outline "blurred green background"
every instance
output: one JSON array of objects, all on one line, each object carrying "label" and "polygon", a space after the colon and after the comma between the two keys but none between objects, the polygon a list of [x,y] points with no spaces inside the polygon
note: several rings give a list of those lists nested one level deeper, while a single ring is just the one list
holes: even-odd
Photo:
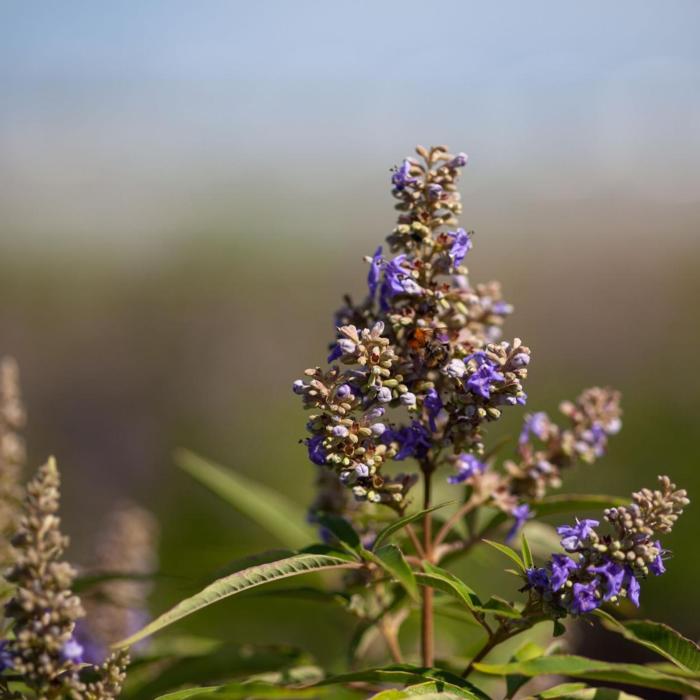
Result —
[{"label": "blurred green background", "polygon": [[[306,420],[289,386],[304,368],[322,361],[342,292],[363,293],[366,268],[362,261],[394,225],[388,171],[417,143],[445,143],[472,156],[463,178],[464,227],[477,230],[469,260],[473,281],[500,279],[516,311],[505,334],[521,336],[533,350],[528,408],[555,411],[558,402],[593,384],[611,384],[624,392],[624,427],[604,463],[572,473],[564,489],[625,494],[667,473],[697,498],[700,493],[698,379],[700,220],[700,7],[696,2],[537,3],[395,3],[208,3],[3,3],[0,9],[0,351],[19,358],[30,412],[29,447],[32,466],[53,452],[64,470],[64,520],[77,562],[88,560],[96,524],[114,501],[127,496],[151,507],[163,523],[162,572],[152,603],[156,611],[197,588],[228,561],[279,544],[175,469],[170,451],[185,445],[306,503],[312,498],[313,470],[299,444]],[[299,643],[338,667],[351,623],[343,613],[283,601],[240,599],[201,614],[182,627],[239,641]],[[700,506],[691,506],[667,544],[675,552],[664,577],[646,582],[640,614],[668,622],[692,637],[700,635],[696,596],[700,559],[696,556]],[[472,580],[514,596],[508,575],[487,583],[478,557],[465,570]],[[622,647],[619,638],[596,640],[591,654],[614,657]],[[510,415],[498,430],[516,436],[522,415]]]}]

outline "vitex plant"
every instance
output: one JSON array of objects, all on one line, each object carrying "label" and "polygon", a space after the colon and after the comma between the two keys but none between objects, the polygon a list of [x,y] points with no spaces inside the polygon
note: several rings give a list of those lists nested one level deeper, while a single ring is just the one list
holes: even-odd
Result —
[{"label": "vitex plant", "polygon": [[[439,698],[628,698],[637,696],[596,686],[609,682],[700,697],[700,648],[668,626],[621,616],[639,603],[645,578],[664,574],[669,553],[662,543],[689,501],[667,476],[660,476],[657,490],[645,488],[626,499],[600,495],[550,493],[561,486],[564,473],[578,463],[592,464],[604,455],[609,438],[621,430],[620,394],[609,388],[591,388],[561,405],[559,422],[542,412],[525,413],[522,429],[509,457],[501,458],[503,444],[486,445],[486,429],[507,410],[518,411],[527,404],[526,383],[531,351],[520,339],[501,340],[501,327],[512,310],[496,282],[472,285],[465,265],[474,237],[457,223],[461,208],[456,182],[468,156],[450,154],[445,147],[417,148],[417,159],[407,159],[391,173],[392,191],[400,217],[394,230],[368,260],[367,295],[357,304],[348,297],[335,317],[337,332],[325,364],[308,369],[292,388],[309,412],[304,443],[316,471],[317,495],[307,515],[283,495],[184,450],[177,452],[177,464],[296,551],[273,559],[268,556],[223,577],[173,607],[116,646],[125,649],[219,600],[269,583],[314,572],[338,571],[333,586],[298,589],[357,616],[357,633],[349,641],[348,671],[335,676],[309,663],[308,656],[268,650],[256,668],[248,657],[222,657],[220,648],[200,649],[197,659],[216,658],[216,663],[173,663],[126,695],[133,698],[194,699],[313,697]],[[571,618],[597,622],[660,655],[659,662],[646,665],[614,663],[567,654],[559,640],[548,643],[545,636],[562,637]],[[512,575],[509,600],[475,588],[449,569],[469,553],[475,579],[478,548],[508,557]],[[471,649],[435,628],[436,615],[480,629],[479,645]],[[383,644],[384,665],[367,664],[367,651],[377,639]],[[455,493],[446,503],[433,502],[437,482]],[[420,642],[401,625],[417,616]],[[62,645],[71,640],[73,612],[61,630]],[[555,530],[538,518],[571,516]],[[599,519],[573,517],[593,510],[603,511]],[[125,657],[117,655],[107,662],[121,670]],[[5,650],[18,648],[10,638]],[[59,659],[68,654],[59,644]]]}]

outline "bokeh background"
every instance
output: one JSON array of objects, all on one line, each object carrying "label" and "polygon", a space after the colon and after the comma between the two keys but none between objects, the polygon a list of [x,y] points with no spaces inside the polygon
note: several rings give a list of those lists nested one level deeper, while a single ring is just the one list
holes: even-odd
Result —
[{"label": "bokeh background", "polygon": [[[30,412],[29,443],[32,465],[55,453],[64,472],[64,518],[77,562],[89,558],[96,524],[121,497],[149,504],[163,524],[162,573],[152,601],[156,611],[190,592],[230,560],[277,543],[177,470],[170,455],[174,446],[187,446],[306,503],[312,496],[313,471],[299,445],[305,419],[289,387],[302,370],[322,360],[342,292],[362,293],[366,269],[362,259],[393,227],[388,170],[418,143],[444,143],[471,156],[463,178],[464,226],[477,232],[469,263],[474,280],[500,279],[517,312],[505,332],[523,337],[534,351],[529,383],[530,407],[555,411],[558,401],[592,384],[612,384],[624,391],[625,425],[604,463],[572,474],[565,489],[626,494],[666,471],[700,500],[700,374],[696,368],[700,335],[700,5],[692,0],[567,3],[369,2],[41,2],[6,0],[0,7],[0,347],[20,360]],[[239,640],[303,644],[330,664],[341,664],[349,619],[306,603],[240,601],[190,620],[189,629]],[[670,622],[692,638],[700,635],[697,602],[699,506],[692,506],[668,543],[675,553],[667,575],[645,585],[641,614]],[[584,630],[579,642],[600,656],[630,655],[624,643]],[[517,435],[519,416],[510,416],[502,429]]]}]

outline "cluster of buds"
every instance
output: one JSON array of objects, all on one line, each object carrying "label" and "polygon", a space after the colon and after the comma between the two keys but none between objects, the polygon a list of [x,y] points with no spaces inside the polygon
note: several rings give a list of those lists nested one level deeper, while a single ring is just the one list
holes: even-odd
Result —
[{"label": "cluster of buds", "polygon": [[612,508],[605,511],[605,518],[613,527],[614,533],[602,535],[596,530],[600,521],[587,519],[576,521],[575,525],[557,528],[566,554],[553,554],[546,567],[529,569],[526,574],[526,585],[541,602],[544,610],[558,618],[567,614],[578,615],[591,612],[606,602],[615,603],[624,598],[629,599],[634,605],[639,606],[640,582],[651,574],[658,576],[665,572],[664,558],[668,555],[657,538],[658,534],[667,534],[689,501],[685,490],[677,490],[667,476],[660,476],[662,489],[654,491],[645,489],[633,495],[633,503],[628,507]]},{"label": "cluster of buds", "polygon": [[0,358],[0,564],[6,565],[10,562],[12,551],[9,542],[19,517],[20,506],[22,497],[21,476],[25,461],[25,448],[21,433],[26,421],[26,417],[20,393],[19,370],[15,360],[8,357]]},{"label": "cluster of buds", "polygon": [[388,427],[382,420],[388,406],[402,403],[410,408],[416,399],[409,392],[400,375],[391,371],[397,358],[389,340],[382,335],[385,326],[378,321],[372,328],[359,330],[352,326],[339,327],[339,339],[329,357],[329,361],[339,360],[327,373],[318,368],[306,370],[307,381],[299,380],[294,383],[294,391],[302,396],[305,407],[318,411],[310,415],[307,428],[311,434],[306,443],[311,461],[318,465],[333,469],[342,483],[349,486],[357,499],[378,503],[386,503],[400,510],[403,504],[405,493],[412,484],[412,479],[402,476],[392,478],[382,475],[381,470],[384,463],[396,455],[396,450],[382,438]]},{"label": "cluster of buds", "polygon": [[520,498],[532,500],[542,499],[548,487],[558,488],[561,484],[561,471],[580,461],[590,464],[604,455],[609,436],[616,434],[621,427],[620,393],[611,389],[594,387],[584,391],[574,402],[566,401],[561,404],[560,411],[570,420],[570,425],[564,428],[559,427],[543,412],[537,412],[526,416],[519,440],[517,461],[506,461],[505,466],[509,476],[507,487],[510,493]]},{"label": "cluster of buds", "polygon": [[[76,637],[84,649],[83,659],[90,663],[101,663],[105,657],[109,646],[131,635],[144,626],[148,619],[147,599],[152,587],[147,580],[116,579],[101,583],[82,598],[87,614],[76,626]],[[133,503],[123,503],[110,513],[102,530],[98,535],[94,568],[97,573],[141,575],[145,578],[156,570],[157,564],[156,550],[158,538],[158,525],[152,513]]]},{"label": "cluster of buds", "polygon": [[[350,298],[336,315],[339,336],[327,361],[334,363],[326,373],[319,368],[306,371],[309,380],[295,382],[294,391],[302,396],[306,408],[316,409],[307,426],[312,435],[306,441],[311,462],[331,467],[358,499],[404,508],[406,491],[416,479],[415,475],[389,479],[379,472],[387,460],[415,459],[448,462],[464,453],[483,454],[482,426],[499,418],[505,406],[522,405],[527,400],[523,386],[531,351],[518,340],[500,343],[500,328],[513,308],[503,300],[498,283],[470,286],[464,261],[472,246],[472,234],[458,227],[456,216],[462,211],[456,184],[461,169],[468,162],[465,154],[450,155],[445,147],[416,148],[420,160],[407,159],[392,172],[392,190],[399,212],[398,224],[387,240],[393,257],[384,257],[381,246],[369,257],[368,294],[363,302],[355,306]],[[388,424],[388,414],[397,421]]]},{"label": "cluster of buds", "polygon": [[6,616],[12,623],[13,637],[3,641],[2,665],[22,677],[22,682],[42,699],[69,698],[76,700],[110,700],[118,695],[127,661],[125,654],[114,654],[99,668],[83,665],[83,648],[74,637],[76,620],[84,614],[80,599],[72,593],[71,588],[75,573],[71,566],[60,559],[69,541],[60,531],[60,521],[58,517],[60,477],[55,462],[52,458],[27,486],[23,514],[13,541],[15,549],[14,563],[7,575],[7,580],[17,587],[5,610]]}]

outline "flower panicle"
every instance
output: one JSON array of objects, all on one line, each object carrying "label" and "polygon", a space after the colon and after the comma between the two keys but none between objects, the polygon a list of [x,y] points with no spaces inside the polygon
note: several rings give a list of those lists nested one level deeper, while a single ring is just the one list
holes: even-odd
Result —
[{"label": "flower panicle", "polygon": [[640,601],[641,582],[650,575],[659,576],[666,572],[664,561],[670,553],[662,547],[657,535],[669,533],[678,518],[689,503],[685,490],[678,490],[667,476],[660,476],[661,490],[643,489],[633,495],[633,503],[629,506],[607,509],[604,517],[614,528],[613,534],[600,534],[598,529],[600,522],[592,519],[576,520],[575,525],[557,528],[565,554],[553,554],[544,567],[529,569],[526,574],[526,587],[541,604],[543,609],[556,617],[585,614],[596,609],[606,602],[615,603],[626,597],[637,607]]},{"label": "flower panicle", "polygon": [[[462,212],[456,182],[468,159],[464,153],[453,155],[443,146],[416,148],[418,159],[407,158],[391,172],[391,185],[399,215],[397,226],[387,238],[390,255],[380,246],[368,257],[367,296],[361,304],[354,304],[348,296],[335,318],[338,335],[328,358],[330,370],[312,369],[293,385],[306,407],[314,411],[307,425],[312,437],[305,439],[311,462],[331,467],[359,500],[388,504],[401,511],[415,475],[386,478],[379,472],[386,461],[413,458],[453,462],[464,453],[482,455],[484,426],[500,418],[505,407],[526,404],[525,386],[531,350],[517,338],[512,342],[501,341],[501,326],[513,308],[503,300],[498,282],[470,285],[464,263],[472,247],[473,234],[458,226],[457,216]],[[396,417],[397,423],[388,423],[387,415]]]},{"label": "flower panicle", "polygon": [[100,668],[83,666],[83,648],[74,636],[76,621],[84,615],[81,600],[70,591],[76,571],[62,558],[69,539],[61,533],[58,514],[60,495],[60,477],[55,460],[51,458],[27,485],[22,516],[12,543],[15,550],[14,562],[7,575],[7,580],[15,586],[13,596],[4,609],[6,616],[12,624],[13,636],[3,641],[3,663],[21,676],[24,683],[40,697],[48,700],[67,697],[77,700],[110,700],[117,697],[128,659],[123,653],[113,656]]},{"label": "flower panicle", "polygon": [[518,442],[518,459],[507,461],[505,467],[509,477],[508,487],[511,493],[521,498],[538,500],[544,496],[548,488],[560,488],[562,470],[572,467],[579,461],[591,464],[605,454],[609,437],[618,433],[622,426],[619,392],[609,388],[594,387],[585,390],[575,401],[564,401],[560,406],[561,413],[569,419],[569,425],[563,428],[552,421],[545,412],[537,412],[526,415]]},{"label": "flower panicle", "polygon": [[26,458],[24,442],[21,435],[26,423],[26,415],[21,395],[18,363],[12,357],[2,357],[0,361],[0,533],[1,537],[0,554],[0,563],[9,564],[12,554],[9,543],[18,519],[22,495],[21,478]]}]

